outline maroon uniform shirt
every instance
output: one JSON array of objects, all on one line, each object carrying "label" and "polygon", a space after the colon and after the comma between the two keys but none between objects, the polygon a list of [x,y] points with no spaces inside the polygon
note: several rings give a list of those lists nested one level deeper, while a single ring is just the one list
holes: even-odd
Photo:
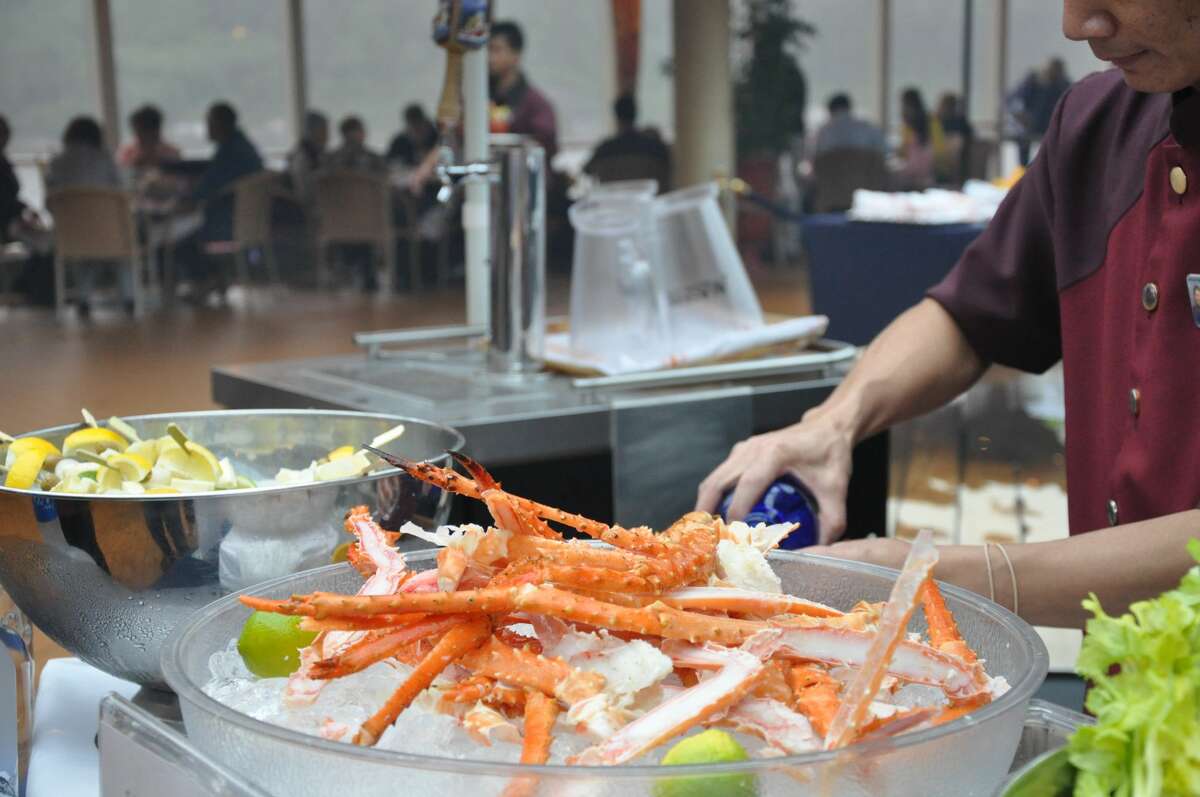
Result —
[{"label": "maroon uniform shirt", "polygon": [[1195,508],[1200,500],[1200,330],[1194,321],[1186,276],[1200,273],[1200,95],[1191,89],[1172,95],[1141,94],[1129,88],[1115,69],[1081,80],[1061,100],[1034,164],[1005,200],[991,224],[930,296],[947,309],[982,358],[1030,371],[1043,371],[1061,358],[1064,362],[1069,523],[1071,534],[1143,520]]}]

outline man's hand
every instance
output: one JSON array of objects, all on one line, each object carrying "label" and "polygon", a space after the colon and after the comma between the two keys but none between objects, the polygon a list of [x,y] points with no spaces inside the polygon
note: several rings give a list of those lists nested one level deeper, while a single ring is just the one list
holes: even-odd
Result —
[{"label": "man's hand", "polygon": [[852,437],[836,425],[810,412],[800,424],[750,438],[734,446],[729,455],[699,486],[697,510],[715,512],[724,494],[733,487],[734,493],[729,513],[730,520],[742,518],[777,477],[789,472],[811,491],[818,504],[821,543],[826,544],[838,538],[845,531],[845,500],[851,468]]}]

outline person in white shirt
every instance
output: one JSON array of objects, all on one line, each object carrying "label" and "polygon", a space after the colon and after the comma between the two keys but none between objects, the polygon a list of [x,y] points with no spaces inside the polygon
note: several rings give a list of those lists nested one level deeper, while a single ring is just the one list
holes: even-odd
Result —
[{"label": "person in white shirt", "polygon": [[829,119],[818,131],[815,138],[813,152],[814,157],[828,151],[843,149],[854,149],[871,150],[884,153],[886,148],[883,132],[872,124],[853,115],[850,97],[842,92],[830,98],[828,102]]}]

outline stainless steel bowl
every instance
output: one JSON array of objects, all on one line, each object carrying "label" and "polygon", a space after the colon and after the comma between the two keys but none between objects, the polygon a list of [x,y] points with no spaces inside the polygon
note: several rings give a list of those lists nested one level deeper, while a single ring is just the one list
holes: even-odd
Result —
[{"label": "stainless steel bowl", "polygon": [[[514,775],[538,774],[541,794],[622,797],[658,795],[662,779],[683,776],[745,775],[755,780],[759,797],[911,797],[992,797],[1005,776],[1022,733],[1027,704],[1047,673],[1048,653],[1035,631],[1016,616],[975,594],[946,585],[943,592],[965,638],[986,662],[990,674],[1007,678],[1012,688],[994,702],[965,717],[935,728],[864,742],[840,750],[726,764],[668,767],[642,765],[617,767],[521,766],[493,761],[450,758],[434,746],[424,755],[406,754],[327,740],[271,725],[231,709],[203,692],[211,677],[210,658],[237,636],[250,611],[232,595],[212,603],[181,625],[164,649],[163,671],[178,696],[187,735],[203,752],[273,794],[306,797],[339,793],[368,797],[397,794],[467,794],[478,797],[502,794]],[[895,570],[805,554],[773,552],[770,559],[786,591],[849,610],[859,600],[886,600],[895,578]],[[362,577],[345,564],[317,569],[260,585],[247,592],[274,599],[314,591],[354,592],[362,583]],[[435,551],[421,551],[406,557],[414,570],[436,566]],[[695,794],[722,794],[715,785],[710,792],[697,788]]]},{"label": "stainless steel bowl", "polygon": [[[74,495],[0,488],[0,581],[20,608],[50,637],[85,661],[113,675],[150,686],[165,686],[159,666],[159,648],[177,624],[200,607],[233,590],[328,563],[335,547],[347,538],[340,527],[349,507],[365,503],[387,528],[396,528],[408,519],[426,527],[446,522],[450,496],[391,467],[357,478],[310,484],[179,495]],[[256,481],[274,476],[279,467],[301,468],[339,446],[359,444],[403,421],[407,430],[385,449],[413,459],[447,464],[446,451],[460,449],[465,441],[457,430],[422,420],[353,412],[248,410],[151,415],[125,418],[143,437],[162,436],[171,421]],[[78,426],[72,425],[31,432],[58,444]]]}]

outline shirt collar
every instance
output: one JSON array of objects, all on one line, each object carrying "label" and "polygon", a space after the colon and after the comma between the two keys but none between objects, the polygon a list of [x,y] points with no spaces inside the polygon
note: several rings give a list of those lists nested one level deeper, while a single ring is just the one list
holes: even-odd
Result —
[{"label": "shirt collar", "polygon": [[1176,141],[1181,145],[1190,149],[1200,149],[1200,91],[1190,87],[1174,93],[1173,98],[1173,107],[1170,122],[1170,129]]}]

